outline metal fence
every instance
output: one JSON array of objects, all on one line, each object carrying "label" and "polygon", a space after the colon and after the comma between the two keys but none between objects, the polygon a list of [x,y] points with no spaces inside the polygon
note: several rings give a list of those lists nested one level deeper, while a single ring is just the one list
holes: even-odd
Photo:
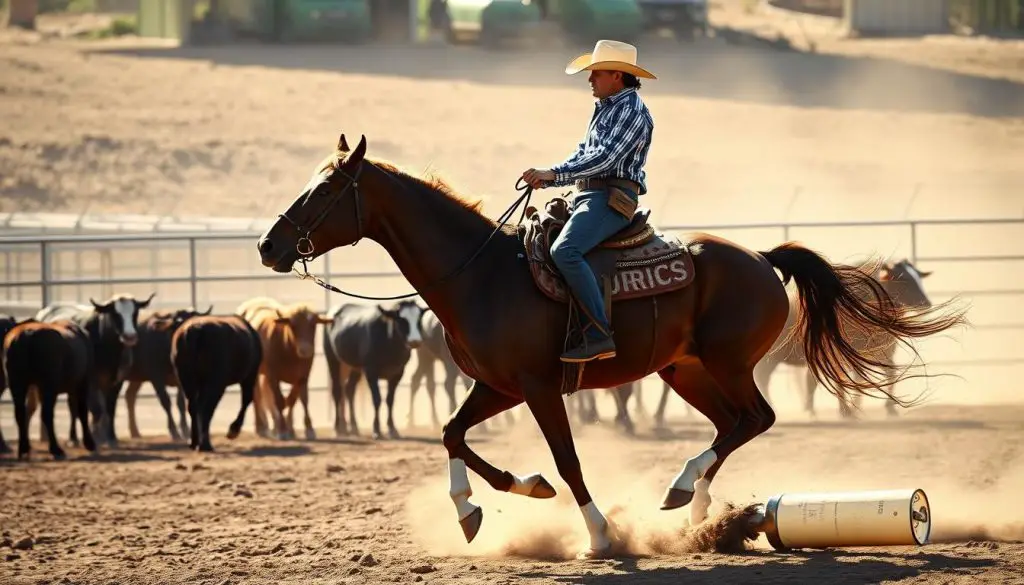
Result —
[{"label": "metal fence", "polygon": [[[351,299],[336,296],[294,276],[277,274],[259,264],[255,243],[260,233],[249,230],[223,233],[200,232],[97,235],[24,235],[0,237],[0,259],[4,281],[0,286],[0,310],[26,317],[50,302],[100,300],[122,291],[145,297],[157,291],[151,309],[213,306],[216,313],[232,313],[241,301],[259,295],[271,296],[287,303],[301,300],[324,310]],[[909,259],[925,270],[935,271],[925,284],[933,302],[959,295],[971,303],[972,338],[984,349],[966,351],[948,347],[929,354],[929,362],[959,367],[988,366],[1018,366],[1024,363],[1024,353],[1018,349],[1024,320],[1017,309],[1024,292],[1024,219],[982,219],[861,222],[781,223],[661,227],[664,232],[704,231],[725,237],[756,250],[766,250],[788,239],[800,241],[836,261],[853,262],[871,255]],[[311,263],[310,270],[353,291],[374,295],[391,295],[413,290],[386,254],[378,245],[365,240],[356,246],[336,250]],[[322,360],[316,360],[310,385],[324,388],[328,381]]]}]

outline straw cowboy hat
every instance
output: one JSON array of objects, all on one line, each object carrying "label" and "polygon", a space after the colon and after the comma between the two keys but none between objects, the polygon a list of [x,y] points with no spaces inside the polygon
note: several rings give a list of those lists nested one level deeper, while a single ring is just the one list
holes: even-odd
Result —
[{"label": "straw cowboy hat", "polygon": [[566,66],[565,73],[572,75],[584,70],[605,70],[618,71],[631,74],[637,77],[653,79],[657,79],[655,75],[637,65],[637,50],[635,46],[627,43],[611,40],[598,40],[592,53],[579,56]]}]

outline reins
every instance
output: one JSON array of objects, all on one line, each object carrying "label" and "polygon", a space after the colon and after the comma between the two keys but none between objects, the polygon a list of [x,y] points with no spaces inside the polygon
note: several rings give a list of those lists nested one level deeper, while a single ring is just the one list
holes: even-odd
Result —
[{"label": "reins", "polygon": [[[359,203],[360,197],[358,178],[362,170],[362,161],[359,168],[346,187],[333,198],[321,211],[307,230],[283,214],[279,215],[294,226],[301,235],[295,247],[303,268],[301,273],[296,268],[292,271],[302,280],[311,280],[328,291],[356,298],[368,300],[396,300],[414,297],[443,283],[464,271],[482,252],[487,245],[508,221],[519,206],[525,202],[518,224],[522,224],[534,188],[527,183],[520,187],[521,178],[515,183],[515,190],[524,192],[499,218],[499,223],[477,250],[465,262],[452,272],[426,286],[421,290],[401,295],[383,297],[362,295],[345,291],[327,282],[323,279],[309,272],[307,262],[312,259],[315,251],[310,237],[315,229],[321,225],[333,207],[350,188],[353,190],[358,233],[353,245],[362,238],[362,216]],[[401,187],[406,188],[387,172],[382,173]]]}]

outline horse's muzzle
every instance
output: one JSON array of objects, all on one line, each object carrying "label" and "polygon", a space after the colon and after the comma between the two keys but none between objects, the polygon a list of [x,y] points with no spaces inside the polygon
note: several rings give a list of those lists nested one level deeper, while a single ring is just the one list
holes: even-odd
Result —
[{"label": "horse's muzzle", "polygon": [[261,237],[257,244],[257,248],[263,265],[279,273],[287,273],[291,271],[295,260],[285,259],[287,248],[275,246],[272,240],[266,237]]}]

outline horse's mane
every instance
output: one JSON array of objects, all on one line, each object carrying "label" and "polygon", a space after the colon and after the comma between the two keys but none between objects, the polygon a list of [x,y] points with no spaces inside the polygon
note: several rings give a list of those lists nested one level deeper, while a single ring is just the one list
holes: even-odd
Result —
[{"label": "horse's mane", "polygon": [[[394,163],[380,159],[365,157],[364,160],[390,173],[412,182],[420,187],[440,193],[466,210],[478,215],[486,220],[491,222],[482,212],[483,201],[480,197],[473,200],[459,193],[441,177],[433,173],[428,173],[426,177],[417,177],[406,171]],[[328,168],[338,169],[345,161],[348,154],[338,151],[324,159],[317,171],[322,171]]]}]

